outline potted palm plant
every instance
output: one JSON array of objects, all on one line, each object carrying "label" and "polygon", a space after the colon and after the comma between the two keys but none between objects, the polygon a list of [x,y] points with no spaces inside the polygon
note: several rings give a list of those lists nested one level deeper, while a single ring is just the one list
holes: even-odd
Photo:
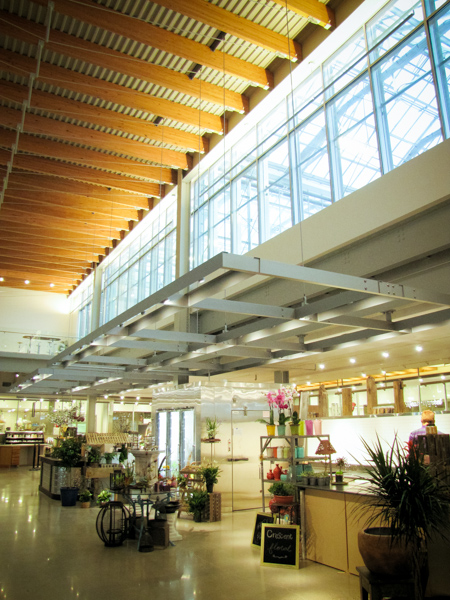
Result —
[{"label": "potted palm plant", "polygon": [[425,587],[423,577],[425,572],[427,543],[432,536],[445,537],[448,526],[450,510],[450,487],[448,478],[438,477],[423,461],[423,456],[413,449],[409,451],[403,448],[396,437],[388,452],[384,453],[379,437],[372,448],[365,440],[361,440],[368,455],[369,466],[362,465],[369,484],[366,489],[368,494],[358,506],[358,511],[363,510],[366,528],[358,533],[359,550],[368,569],[373,572],[400,576],[405,575],[413,575],[416,585],[416,597],[422,599]]},{"label": "potted palm plant", "polygon": [[202,514],[206,506],[208,499],[208,494],[206,491],[194,490],[188,499],[189,512],[193,514],[195,522],[201,522],[202,518]]},{"label": "potted palm plant", "polygon": [[214,484],[218,483],[218,477],[221,471],[219,466],[208,465],[208,466],[201,467],[198,469],[198,473],[201,477],[206,486],[207,493],[212,493]]},{"label": "potted palm plant", "polygon": [[73,467],[76,467],[81,460],[81,442],[76,438],[64,438],[61,442],[59,446],[54,448],[52,453],[52,457],[61,460],[61,466],[65,469],[66,473],[67,487],[60,487],[61,501],[63,506],[75,506],[77,500],[79,488],[73,485],[73,476],[72,471]]}]

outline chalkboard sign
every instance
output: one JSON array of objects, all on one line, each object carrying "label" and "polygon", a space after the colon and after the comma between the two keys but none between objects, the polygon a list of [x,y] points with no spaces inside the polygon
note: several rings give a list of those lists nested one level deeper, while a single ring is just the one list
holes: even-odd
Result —
[{"label": "chalkboard sign", "polygon": [[261,565],[290,568],[299,568],[299,525],[280,525],[263,523],[261,531]]},{"label": "chalkboard sign", "polygon": [[261,546],[261,527],[263,523],[273,524],[274,520],[272,513],[257,513],[256,516],[254,529],[252,541],[252,546]]}]

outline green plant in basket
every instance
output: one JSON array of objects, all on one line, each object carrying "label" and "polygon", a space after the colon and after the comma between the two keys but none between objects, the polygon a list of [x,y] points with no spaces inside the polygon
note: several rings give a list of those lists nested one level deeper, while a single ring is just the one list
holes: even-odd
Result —
[{"label": "green plant in basket", "polygon": [[200,522],[201,520],[202,513],[206,506],[208,499],[208,493],[205,491],[194,490],[188,500],[189,513],[193,513],[194,517],[194,521]]},{"label": "green plant in basket", "polygon": [[290,483],[278,482],[274,482],[268,489],[269,493],[275,496],[293,496],[295,493],[295,486]]},{"label": "green plant in basket", "polygon": [[111,493],[107,490],[103,490],[103,491],[99,493],[96,501],[99,506],[101,506],[106,503],[110,501],[111,497]]},{"label": "green plant in basket", "polygon": [[85,489],[81,491],[79,495],[80,502],[84,503],[86,502],[90,502],[91,498],[92,498],[92,494],[89,490]]}]

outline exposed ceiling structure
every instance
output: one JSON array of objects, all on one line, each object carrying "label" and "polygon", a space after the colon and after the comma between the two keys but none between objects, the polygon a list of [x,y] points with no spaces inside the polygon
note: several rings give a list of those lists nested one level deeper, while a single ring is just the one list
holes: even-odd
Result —
[{"label": "exposed ceiling structure", "polygon": [[144,217],[169,186],[177,182],[177,170],[187,170],[192,166],[194,153],[207,153],[211,134],[224,134],[229,114],[248,112],[251,90],[273,88],[273,60],[301,61],[301,47],[294,40],[308,23],[329,29],[333,23],[333,12],[320,0],[280,0],[257,2],[222,0],[161,0],[157,3],[144,0],[0,0],[0,266],[1,286],[68,293],[73,290],[106,254]]},{"label": "exposed ceiling structure", "polygon": [[19,394],[68,394],[72,397],[119,393],[185,378],[212,377],[267,368],[272,373],[275,367],[281,371],[300,368],[304,362],[347,351],[352,346],[384,340],[404,340],[406,335],[413,338],[422,332],[434,334],[450,324],[450,295],[426,291],[402,285],[261,259],[222,253],[173,282],[62,352],[30,376],[20,377],[10,391]]}]

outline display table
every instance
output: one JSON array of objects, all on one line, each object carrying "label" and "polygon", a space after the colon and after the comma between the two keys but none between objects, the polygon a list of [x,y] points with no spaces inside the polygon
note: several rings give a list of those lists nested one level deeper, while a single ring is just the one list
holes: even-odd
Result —
[{"label": "display table", "polygon": [[[41,465],[41,472],[39,490],[40,491],[53,499],[60,500],[60,488],[67,486],[67,472],[65,468],[61,466],[61,460],[50,457],[42,456],[40,457]],[[77,466],[72,468],[72,476],[75,477],[81,478],[81,468],[85,465],[81,461]]]}]

